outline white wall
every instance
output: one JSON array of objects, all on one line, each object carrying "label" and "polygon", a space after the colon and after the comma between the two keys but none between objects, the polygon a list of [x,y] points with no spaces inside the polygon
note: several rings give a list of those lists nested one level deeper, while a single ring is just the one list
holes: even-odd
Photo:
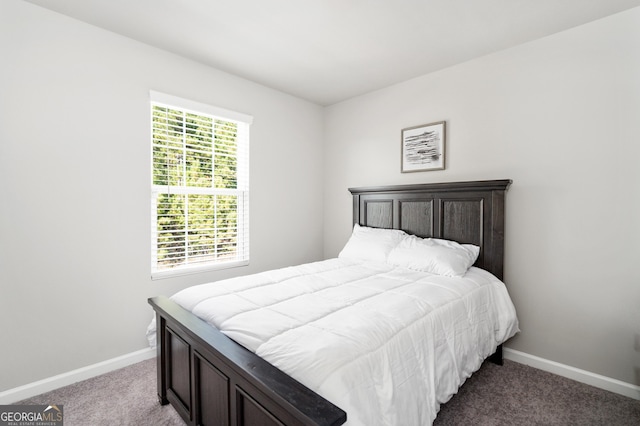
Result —
[{"label": "white wall", "polygon": [[[20,1],[4,0],[0,3],[0,200],[0,391],[9,389],[146,348],[144,332],[153,312],[145,300],[152,295],[170,294],[188,285],[322,258],[322,164],[323,108]],[[150,278],[150,202],[149,89],[216,105],[254,116],[251,145],[251,266],[154,282]]]},{"label": "white wall", "polygon": [[[522,332],[506,346],[513,349],[633,384],[640,385],[640,353],[634,350],[634,339],[640,338],[640,249],[640,140],[640,7],[612,17],[337,104],[326,109],[325,142],[325,257],[336,255],[348,237],[351,225],[351,200],[347,188],[355,186],[511,178],[514,182],[507,195],[505,279],[519,314]],[[447,170],[405,174],[400,174],[400,129],[441,120],[447,120]]]}]

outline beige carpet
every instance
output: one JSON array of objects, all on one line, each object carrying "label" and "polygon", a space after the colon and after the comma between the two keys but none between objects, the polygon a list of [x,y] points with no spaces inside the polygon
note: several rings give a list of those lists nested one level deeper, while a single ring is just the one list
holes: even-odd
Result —
[{"label": "beige carpet", "polygon": [[[467,381],[457,394],[447,404],[443,405],[434,425],[440,426],[449,425],[523,425],[640,426],[640,401],[615,394],[513,362],[505,361],[504,367],[487,363]],[[139,425],[185,425],[172,406],[160,406],[157,400],[156,383],[156,360],[152,359],[97,377],[25,400],[20,404],[62,404],[64,408],[64,426]]]}]

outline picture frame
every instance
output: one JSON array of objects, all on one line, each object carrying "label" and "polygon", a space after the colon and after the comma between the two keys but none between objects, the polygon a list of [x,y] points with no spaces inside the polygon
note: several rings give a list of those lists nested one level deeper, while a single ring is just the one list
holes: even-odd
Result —
[{"label": "picture frame", "polygon": [[401,173],[440,170],[445,169],[446,126],[446,121],[437,122],[405,128],[401,132]]}]

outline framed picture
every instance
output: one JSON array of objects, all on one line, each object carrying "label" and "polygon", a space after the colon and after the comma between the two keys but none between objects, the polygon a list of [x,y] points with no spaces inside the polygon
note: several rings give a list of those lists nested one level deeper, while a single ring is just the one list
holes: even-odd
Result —
[{"label": "framed picture", "polygon": [[401,131],[401,158],[401,173],[422,171],[441,170],[445,169],[445,146],[446,144],[445,121],[444,121],[406,128]]}]

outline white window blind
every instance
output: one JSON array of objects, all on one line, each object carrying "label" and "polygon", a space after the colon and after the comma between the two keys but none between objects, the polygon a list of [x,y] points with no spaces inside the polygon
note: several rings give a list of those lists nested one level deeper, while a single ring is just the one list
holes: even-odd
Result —
[{"label": "white window blind", "polygon": [[152,244],[152,278],[249,264],[249,128],[252,118],[243,114],[151,91],[152,162],[152,195],[151,200]]}]

